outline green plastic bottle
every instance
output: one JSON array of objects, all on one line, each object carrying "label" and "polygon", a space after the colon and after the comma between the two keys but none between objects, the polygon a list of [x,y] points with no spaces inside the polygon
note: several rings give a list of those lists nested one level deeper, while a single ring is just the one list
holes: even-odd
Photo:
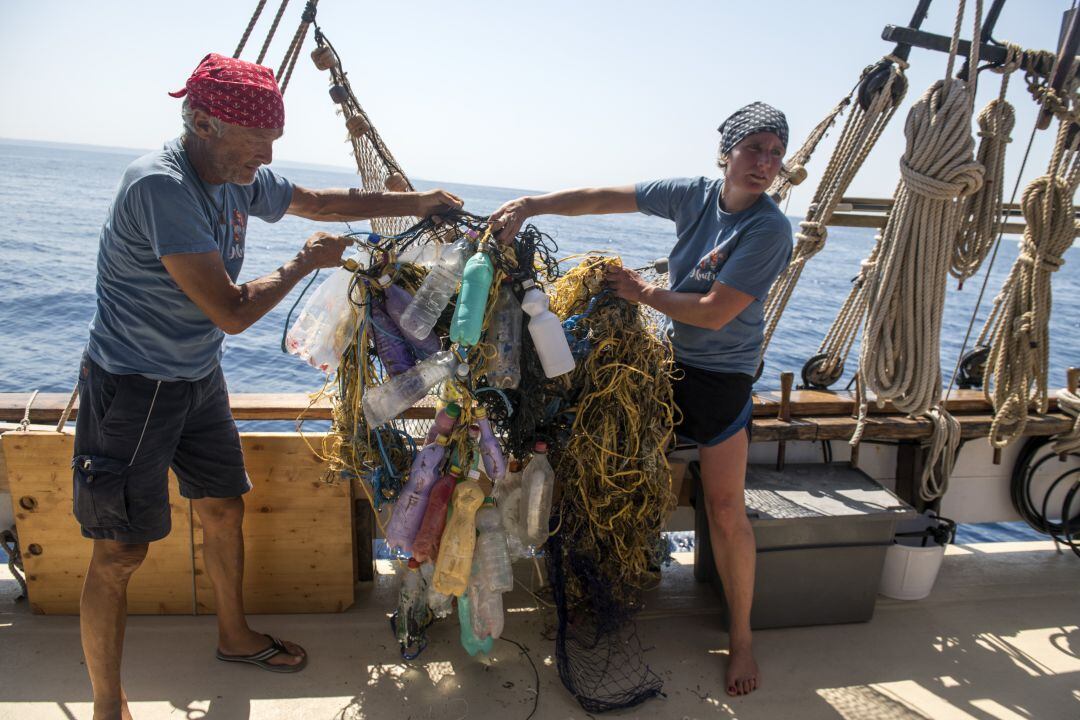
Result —
[{"label": "green plastic bottle", "polygon": [[450,340],[463,346],[475,346],[479,341],[490,290],[494,274],[494,267],[486,248],[483,248],[468,260],[465,266],[461,286],[450,329]]}]

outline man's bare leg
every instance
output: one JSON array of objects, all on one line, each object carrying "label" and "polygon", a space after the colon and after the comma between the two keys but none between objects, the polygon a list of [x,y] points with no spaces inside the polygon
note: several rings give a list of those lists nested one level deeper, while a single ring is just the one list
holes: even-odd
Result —
[{"label": "man's bare leg", "polygon": [[148,544],[130,544],[107,540],[94,540],[91,560],[85,577],[80,600],[80,627],[82,644],[94,697],[93,720],[132,720],[121,684],[121,663],[127,615],[127,588],[130,577],[141,564],[148,550]]},{"label": "man's bare leg", "polygon": [[701,473],[712,547],[717,570],[722,581],[730,616],[730,653],[726,676],[726,690],[729,695],[743,695],[755,690],[760,684],[759,670],[753,655],[750,617],[755,576],[756,548],[752,529],[746,516],[744,492],[748,445],[747,433],[741,431],[715,446],[700,448]]},{"label": "man's bare leg", "polygon": [[[219,634],[218,647],[222,653],[230,655],[252,655],[269,647],[268,636],[254,631],[248,626],[244,612],[243,595],[244,545],[242,530],[244,503],[241,497],[230,498],[205,498],[193,500],[192,504],[202,523],[204,542],[203,552],[206,569],[214,587]],[[294,665],[302,661],[305,651],[297,644],[282,640],[291,654],[279,654],[268,660],[271,664]]]}]

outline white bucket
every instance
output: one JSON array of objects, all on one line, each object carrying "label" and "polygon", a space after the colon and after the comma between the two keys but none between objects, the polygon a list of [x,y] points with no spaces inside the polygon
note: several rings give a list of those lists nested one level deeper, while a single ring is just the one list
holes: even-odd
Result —
[{"label": "white bucket", "polygon": [[919,539],[901,538],[887,549],[882,574],[879,592],[887,597],[903,600],[918,600],[927,597],[931,592],[945,554],[945,547],[931,541],[923,548]]}]

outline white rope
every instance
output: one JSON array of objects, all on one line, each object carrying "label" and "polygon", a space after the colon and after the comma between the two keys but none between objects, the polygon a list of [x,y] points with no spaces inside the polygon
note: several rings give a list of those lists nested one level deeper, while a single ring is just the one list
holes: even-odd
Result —
[{"label": "white rope", "polygon": [[1066,145],[1071,122],[1067,114],[1059,118],[1059,130],[1047,173],[1031,182],[1024,192],[1021,203],[1026,225],[1019,256],[994,303],[994,308],[984,330],[990,349],[984,393],[996,409],[989,439],[995,448],[1003,448],[1024,433],[1030,407],[1044,414],[1048,408],[1049,333],[1048,324],[1052,304],[1050,276],[1064,264],[1064,254],[1072,245],[1076,232],[1073,201],[1080,175],[1080,155],[1077,151],[1078,136]]},{"label": "white rope", "polygon": [[[761,352],[763,356],[807,262],[823,248],[827,237],[827,225],[848,187],[904,98],[907,87],[904,71],[908,65],[902,60],[890,55],[884,59],[890,62],[889,77],[873,97],[866,111],[857,102],[848,117],[840,137],[816,190],[806,218],[801,223],[790,263],[773,284],[765,304],[764,339]],[[847,102],[845,98],[811,135],[811,140],[823,132]],[[870,71],[879,66],[875,65],[866,70],[859,84]]]},{"label": "white rope", "polygon": [[[941,405],[940,336],[950,258],[960,222],[958,199],[973,194],[983,183],[983,167],[974,160],[974,142],[971,132],[973,89],[969,83],[950,77],[965,1],[960,1],[946,79],[935,82],[912,108],[905,123],[906,150],[900,161],[901,178],[887,224],[880,237],[874,265],[868,276],[865,301],[868,311],[860,352],[859,369],[861,380],[859,422],[851,444],[857,445],[864,431],[868,412],[866,393],[875,392],[879,406],[890,400],[897,409],[914,417],[925,417],[935,425],[920,495],[930,501],[944,492],[959,439],[959,425]],[[981,0],[976,0],[974,38],[980,37]],[[972,42],[971,68],[977,68],[977,42]]]}]

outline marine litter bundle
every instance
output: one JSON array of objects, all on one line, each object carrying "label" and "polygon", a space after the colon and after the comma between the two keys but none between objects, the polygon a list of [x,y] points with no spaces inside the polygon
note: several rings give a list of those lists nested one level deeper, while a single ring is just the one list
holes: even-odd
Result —
[{"label": "marine litter bundle", "polygon": [[[317,451],[329,467],[331,481],[358,482],[368,494],[387,543],[396,556],[402,586],[391,624],[404,658],[414,659],[425,649],[429,625],[456,612],[462,644],[471,655],[490,653],[504,626],[503,594],[514,587],[513,560],[543,556],[557,612],[556,656],[561,679],[586,710],[594,712],[631,706],[660,693],[661,682],[644,662],[633,622],[644,590],[657,583],[665,551],[660,532],[675,505],[665,453],[675,420],[671,384],[674,360],[651,315],[604,288],[604,268],[620,259],[592,254],[561,275],[554,242],[530,224],[508,245],[496,244],[486,219],[457,210],[436,222],[428,218],[396,236],[356,235],[362,252],[334,271],[310,297],[283,341],[283,347],[329,374],[322,392],[331,400],[333,423]],[[415,405],[435,404],[436,419],[425,429],[415,418]]]}]

